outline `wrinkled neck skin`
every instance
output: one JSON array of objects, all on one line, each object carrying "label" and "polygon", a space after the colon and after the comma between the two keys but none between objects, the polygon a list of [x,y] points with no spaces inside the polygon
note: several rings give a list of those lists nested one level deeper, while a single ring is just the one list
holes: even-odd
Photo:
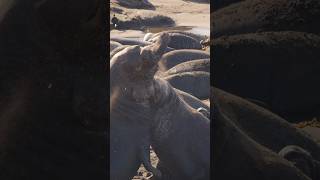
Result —
[{"label": "wrinkled neck skin", "polygon": [[151,121],[150,122],[151,117],[150,108],[141,103],[137,103],[131,96],[130,89],[125,89],[124,87],[110,86],[114,88],[111,90],[110,107],[110,161],[112,165],[110,171],[111,179],[131,179],[135,175],[137,170],[141,164],[143,160],[140,153],[150,154],[147,148],[151,145],[150,139]]},{"label": "wrinkled neck skin", "polygon": [[173,129],[172,128],[172,122],[171,118],[174,117],[175,113],[183,106],[185,108],[190,108],[185,105],[180,98],[176,93],[168,82],[164,80],[160,79],[156,79],[154,80],[155,92],[155,101],[152,105],[153,109],[154,109],[153,116],[153,128],[155,136],[154,135],[155,141],[162,141],[166,139],[170,134]]},{"label": "wrinkled neck skin", "polygon": [[130,124],[134,124],[138,123],[139,126],[143,125],[143,126],[151,124],[151,113],[150,109],[147,104],[135,102],[130,95],[129,89],[127,89],[123,87],[115,87],[113,91],[110,96],[110,110],[111,122],[116,121],[124,121]]},{"label": "wrinkled neck skin", "polygon": [[209,177],[210,161],[210,120],[192,108],[179,97],[169,83],[164,80],[156,79],[155,82],[156,94],[155,101],[152,108],[154,111],[154,115],[152,133],[152,145],[162,164],[170,169],[174,168],[175,176],[173,179],[191,179],[195,180],[200,179],[206,179]]}]

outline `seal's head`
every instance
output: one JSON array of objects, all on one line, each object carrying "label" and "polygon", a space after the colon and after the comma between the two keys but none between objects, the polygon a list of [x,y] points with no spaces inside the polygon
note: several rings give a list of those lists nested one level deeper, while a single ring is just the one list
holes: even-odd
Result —
[{"label": "seal's head", "polygon": [[154,80],[154,76],[157,70],[157,64],[161,57],[167,47],[169,39],[169,35],[164,33],[154,44],[145,47],[135,46],[131,46],[126,48],[115,55],[113,57],[110,62],[110,69],[111,89],[110,93],[112,93],[115,89],[119,90],[130,98],[139,103],[147,103],[154,94],[155,92],[153,84]]}]

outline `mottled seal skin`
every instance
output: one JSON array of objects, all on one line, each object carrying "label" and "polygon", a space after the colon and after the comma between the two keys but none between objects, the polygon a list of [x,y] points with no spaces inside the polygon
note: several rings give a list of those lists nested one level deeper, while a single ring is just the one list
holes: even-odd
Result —
[{"label": "mottled seal skin", "polygon": [[[110,73],[116,78],[111,78],[111,88],[115,85],[119,86],[118,92],[124,95],[128,101],[132,101],[136,103],[124,107],[130,107],[125,109],[135,108],[133,111],[125,111],[126,119],[132,119],[129,117],[135,117],[129,127],[140,125],[147,124],[151,124],[150,135],[151,133],[152,146],[164,166],[176,170],[170,174],[176,179],[209,179],[210,161],[210,121],[201,113],[192,108],[183,100],[180,97],[169,83],[164,80],[154,77],[157,70],[157,65],[169,42],[169,36],[166,34],[162,34],[158,42],[152,45],[142,48],[138,46],[130,47],[126,53],[126,58],[116,61],[111,60]],[[142,136],[133,129],[130,130],[136,134],[125,136],[123,142],[116,144],[111,144],[111,148],[122,146],[126,150],[127,145],[135,145],[137,140],[136,136]],[[121,51],[112,58],[116,58],[124,55]],[[123,168],[132,168],[123,162]],[[140,107],[140,111],[135,110]],[[131,157],[136,156],[132,153]],[[110,107],[113,108],[113,102]],[[127,172],[125,169],[121,172]],[[189,149],[192,144],[193,148]],[[113,123],[117,123],[116,119]],[[119,130],[118,133],[123,132]],[[117,153],[112,151],[110,153]],[[188,157],[195,157],[191,159]]]},{"label": "mottled seal skin", "polygon": [[[23,179],[46,179],[50,180],[59,179],[63,180],[72,179],[84,180],[89,179],[107,179],[106,155],[107,149],[106,144],[107,140],[106,129],[101,127],[106,127],[107,89],[107,75],[101,51],[106,49],[101,47],[104,25],[100,20],[103,13],[103,6],[100,2],[87,0],[73,1],[54,0],[40,1],[31,0],[27,1],[9,0],[11,1],[1,1],[0,17],[0,95],[1,99],[0,106],[0,179],[12,180]],[[87,81],[90,77],[93,81]]]},{"label": "mottled seal skin", "polygon": [[139,46],[131,46],[126,48],[115,55],[110,62],[110,121],[110,168],[110,176],[112,180],[133,178],[142,162],[148,170],[153,172],[155,176],[161,176],[161,173],[151,166],[150,159],[150,148],[151,142],[150,133],[152,126],[152,121],[149,119],[153,116],[153,112],[148,103],[154,95],[154,89],[152,85],[153,74],[156,72],[154,66],[166,49],[169,37],[164,35],[154,44],[143,48]]},{"label": "mottled seal skin", "polygon": [[213,58],[220,60],[212,62],[215,69],[215,78],[213,79],[215,86],[226,91],[245,98],[249,98],[264,102],[270,107],[272,111],[290,121],[294,121],[305,118],[313,117],[318,115],[319,109],[320,96],[318,92],[320,91],[320,85],[317,83],[320,76],[320,61],[318,60],[320,57],[320,37],[314,34],[299,32],[274,32],[247,34],[217,38],[213,43]]},{"label": "mottled seal skin", "polygon": [[201,59],[197,60],[193,60],[181,63],[173,67],[167,71],[162,74],[163,76],[167,76],[171,75],[176,74],[187,72],[198,71],[210,72],[210,59]]},{"label": "mottled seal skin", "polygon": [[159,63],[160,68],[159,66],[160,71],[166,71],[175,66],[181,63],[193,60],[200,59],[206,59],[210,58],[210,54],[204,51],[198,50],[193,50],[191,49],[187,50],[183,49],[181,50],[174,50],[165,54],[164,54]]},{"label": "mottled seal skin", "polygon": [[155,80],[156,86],[156,90],[159,101],[155,103],[156,112],[154,119],[154,127],[152,131],[152,146],[160,160],[161,164],[161,167],[165,167],[164,173],[158,166],[164,177],[170,177],[170,179],[201,179],[206,180],[210,179],[210,121],[201,113],[192,108],[184,101],[177,94],[167,81],[160,79]]},{"label": "mottled seal skin", "polygon": [[[244,179],[266,179],[264,180],[282,179],[311,180],[288,161],[282,158],[275,153],[255,141],[244,132],[239,127],[232,119],[232,116],[221,111],[222,109],[217,101],[213,100],[214,105],[213,108],[214,119],[213,123],[213,135],[215,144],[214,144],[212,153],[213,157],[213,170],[212,174],[213,179],[218,179],[231,180],[239,178]],[[217,96],[213,96],[214,99]]]},{"label": "mottled seal skin", "polygon": [[[235,125],[249,136],[258,143],[268,148],[274,152],[278,152],[284,147],[291,144],[299,146],[305,149],[310,152],[314,159],[320,161],[320,144],[318,143],[311,137],[301,130],[296,128],[284,119],[273,113],[242,98],[223,91],[215,87],[212,91],[212,95],[214,100],[220,102],[221,111],[231,117],[231,119]],[[270,133],[271,130],[274,133]]]},{"label": "mottled seal skin", "polygon": [[195,71],[191,72],[185,72],[168,76],[163,78],[164,79],[169,82],[172,86],[178,89],[188,93],[200,99],[208,99],[210,96],[210,73],[199,71]]},{"label": "mottled seal skin", "polygon": [[[199,40],[195,39],[192,37],[184,34],[178,33],[170,33],[170,44],[169,42],[168,46],[175,49],[202,49],[202,47]],[[149,40],[149,42],[155,42],[159,36],[156,36]]]},{"label": "mottled seal skin", "polygon": [[291,162],[305,174],[309,177],[314,180],[318,180],[320,177],[320,161],[314,160],[311,154],[306,150],[298,146],[293,145],[289,145],[281,149],[281,150],[278,154],[282,157],[286,159]]},{"label": "mottled seal skin", "polygon": [[316,0],[250,0],[248,1],[243,1],[227,7],[220,9],[212,14],[211,18],[213,22],[211,27],[213,36],[216,38],[225,35],[241,34],[248,33],[272,31],[299,31],[319,34],[320,30],[317,19],[320,19],[320,1]]},{"label": "mottled seal skin", "polygon": [[114,41],[110,41],[110,52],[111,52],[115,49],[121,46],[123,45],[118,42]]}]

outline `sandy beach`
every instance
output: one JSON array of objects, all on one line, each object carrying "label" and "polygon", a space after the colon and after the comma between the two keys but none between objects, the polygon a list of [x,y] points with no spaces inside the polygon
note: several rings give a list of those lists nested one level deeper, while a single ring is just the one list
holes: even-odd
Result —
[{"label": "sandy beach", "polygon": [[[133,15],[137,15],[141,14],[145,15],[150,14],[157,14],[169,17],[173,19],[175,23],[175,27],[153,28],[159,31],[169,29],[176,29],[188,31],[196,33],[196,34],[209,35],[210,31],[210,5],[208,4],[197,3],[179,0],[150,0],[149,2],[154,5],[155,9],[154,10],[140,9],[132,9],[123,7],[111,1],[110,6],[121,9],[123,13],[116,13],[117,17],[125,19]],[[143,37],[145,32],[137,30],[112,30],[110,33],[111,37],[134,37],[132,38]],[[110,16],[113,16],[114,12],[111,12]]]}]

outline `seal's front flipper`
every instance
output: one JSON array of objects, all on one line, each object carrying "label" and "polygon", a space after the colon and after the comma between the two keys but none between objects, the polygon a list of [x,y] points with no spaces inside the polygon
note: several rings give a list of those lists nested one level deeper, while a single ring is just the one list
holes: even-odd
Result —
[{"label": "seal's front flipper", "polygon": [[162,174],[161,174],[160,170],[159,170],[156,168],[152,166],[150,158],[150,148],[149,144],[144,144],[146,145],[142,145],[140,153],[140,157],[146,170],[150,172],[154,175],[156,179],[161,179]]}]

